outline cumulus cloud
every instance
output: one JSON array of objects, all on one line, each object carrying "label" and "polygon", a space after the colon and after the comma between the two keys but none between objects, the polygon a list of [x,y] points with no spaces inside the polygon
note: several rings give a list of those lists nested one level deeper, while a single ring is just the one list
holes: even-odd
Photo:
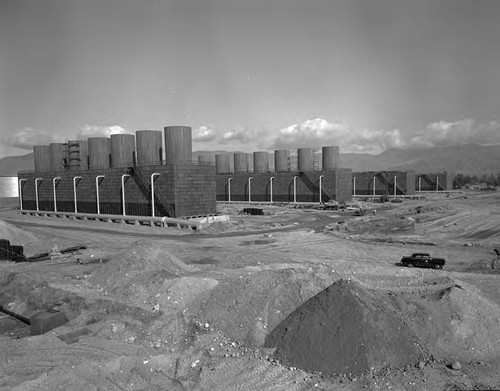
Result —
[{"label": "cumulus cloud", "polygon": [[202,142],[207,142],[215,140],[216,136],[216,132],[214,128],[208,125],[203,125],[193,131],[193,141]]},{"label": "cumulus cloud", "polygon": [[26,127],[3,138],[2,143],[9,146],[28,150],[32,149],[34,145],[44,145],[55,142],[61,142],[58,135],[39,129],[32,128],[30,127]]},{"label": "cumulus cloud", "polygon": [[321,118],[315,118],[306,120],[299,124],[294,124],[280,130],[277,137],[272,140],[272,146],[276,149],[293,149],[299,147],[318,147],[328,145],[333,145],[340,146],[344,152],[364,152],[373,153],[380,152],[389,148],[399,147],[403,144],[400,131],[396,129],[386,131],[362,129],[364,130],[356,130],[345,121],[339,121],[331,122]]},{"label": "cumulus cloud", "polygon": [[476,124],[473,119],[470,118],[452,122],[442,121],[435,122],[430,124],[423,129],[416,132],[407,142],[407,147],[418,147],[450,146],[464,144],[496,144],[500,143],[500,123],[493,121],[483,124]]},{"label": "cumulus cloud", "polygon": [[123,134],[128,132],[124,128],[118,125],[107,126],[85,125],[78,130],[76,135],[76,139],[85,139],[91,137],[108,137],[113,134]]},{"label": "cumulus cloud", "polygon": [[254,133],[253,131],[245,128],[241,125],[237,123],[231,131],[225,132],[222,136],[222,142],[232,142],[237,141],[242,143],[246,143],[252,140]]}]

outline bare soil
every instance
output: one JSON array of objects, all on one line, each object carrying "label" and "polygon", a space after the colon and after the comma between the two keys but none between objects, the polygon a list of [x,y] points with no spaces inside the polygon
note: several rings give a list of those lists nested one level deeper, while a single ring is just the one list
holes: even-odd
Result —
[{"label": "bare soil", "polygon": [[[87,246],[86,250],[37,263],[0,262],[0,305],[28,317],[42,310],[57,309],[65,312],[70,322],[41,336],[29,336],[26,328],[4,317],[0,321],[0,390],[326,390],[457,390],[500,389],[500,264],[493,250],[500,249],[500,193],[496,192],[429,194],[425,199],[393,204],[363,203],[378,212],[359,217],[347,212],[264,205],[265,216],[245,216],[238,214],[247,204],[220,204],[219,210],[232,216],[230,223],[218,223],[200,231],[91,222],[20,215],[10,207],[0,208],[0,237],[25,246],[26,256],[49,251],[52,247]],[[402,256],[416,251],[446,258],[445,270],[406,268],[397,265]]]}]

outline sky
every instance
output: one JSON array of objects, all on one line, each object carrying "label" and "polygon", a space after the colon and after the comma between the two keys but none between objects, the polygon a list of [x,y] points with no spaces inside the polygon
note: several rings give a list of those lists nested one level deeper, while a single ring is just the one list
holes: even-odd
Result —
[{"label": "sky", "polygon": [[421,148],[469,143],[500,144],[500,0],[134,0],[0,0],[0,157],[30,153],[34,145],[149,129],[161,130],[167,125],[185,125],[193,127],[193,150],[259,151],[338,145],[342,152],[379,153],[391,148]]}]

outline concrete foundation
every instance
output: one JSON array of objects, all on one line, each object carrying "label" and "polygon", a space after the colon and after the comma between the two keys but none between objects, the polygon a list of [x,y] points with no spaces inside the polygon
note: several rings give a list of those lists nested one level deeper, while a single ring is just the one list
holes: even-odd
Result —
[{"label": "concrete foundation", "polygon": [[32,336],[44,334],[49,331],[62,325],[68,322],[68,320],[64,312],[54,311],[46,311],[38,313],[30,318],[30,332]]}]

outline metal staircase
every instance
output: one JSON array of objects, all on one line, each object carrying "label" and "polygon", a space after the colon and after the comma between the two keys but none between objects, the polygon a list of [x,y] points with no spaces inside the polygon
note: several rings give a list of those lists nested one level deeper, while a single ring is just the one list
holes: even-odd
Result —
[{"label": "metal staircase", "polygon": [[[128,174],[132,177],[139,187],[142,193],[149,196],[151,195],[151,185],[150,181],[140,168],[136,166],[137,167],[129,167]],[[175,217],[175,211],[162,192],[158,188],[154,187],[154,194],[155,198],[160,204],[164,209],[168,217]]]}]

